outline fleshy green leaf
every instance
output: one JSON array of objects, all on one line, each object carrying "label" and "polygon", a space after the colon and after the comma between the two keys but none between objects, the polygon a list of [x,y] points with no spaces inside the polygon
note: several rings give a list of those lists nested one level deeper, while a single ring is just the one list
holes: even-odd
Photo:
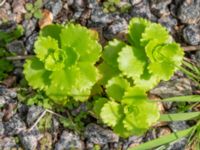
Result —
[{"label": "fleshy green leaf", "polygon": [[50,71],[45,70],[44,65],[41,61],[37,60],[39,59],[35,57],[33,58],[25,61],[27,62],[24,65],[24,69],[23,74],[24,72],[25,77],[29,84],[31,86],[35,89],[37,89],[37,88],[42,90],[47,88],[49,86],[50,82],[49,77],[51,73]]},{"label": "fleshy green leaf", "polygon": [[150,74],[148,70],[147,69],[146,67],[143,73],[140,77],[141,78],[136,78],[134,81],[135,86],[140,87],[140,88],[145,90],[146,91],[151,90],[153,88],[159,83],[160,79],[159,77],[153,74]]},{"label": "fleshy green leaf", "polygon": [[101,75],[101,78],[99,82],[101,82],[99,83],[104,85],[107,84],[108,80],[115,76],[119,75],[120,73],[119,69],[113,67],[104,62],[102,63],[98,66],[99,71]]},{"label": "fleshy green leaf", "polygon": [[143,53],[143,49],[138,49],[133,47],[127,46],[122,49],[122,50],[119,54],[118,61],[119,65],[119,69],[123,72],[122,73],[128,77],[131,77],[133,79],[137,78],[141,76],[144,70],[144,67],[146,63],[145,55],[144,57]]},{"label": "fleshy green leaf", "polygon": [[102,56],[105,62],[111,66],[115,68],[118,68],[118,61],[117,63],[118,54],[126,44],[125,43],[115,39],[114,40],[109,42],[107,46],[106,45],[103,52],[103,56]]},{"label": "fleshy green leaf", "polygon": [[62,48],[73,47],[75,50],[79,55],[80,56],[79,61],[82,62],[88,61],[94,63],[99,59],[100,54],[101,50],[101,46],[97,43],[90,31],[86,28],[79,25],[68,24],[68,25],[63,28],[60,35],[61,39],[61,44]]},{"label": "fleshy green leaf", "polygon": [[128,33],[130,34],[128,34],[130,38],[130,43],[134,44],[133,45],[133,46],[140,47],[140,40],[142,36],[142,34],[145,30],[145,28],[151,23],[145,19],[141,18],[133,18],[132,20],[131,18],[131,22],[130,20],[128,31],[129,31]]},{"label": "fleshy green leaf", "polygon": [[108,102],[108,99],[104,98],[97,98],[99,99],[95,100],[93,110],[95,114],[99,117],[100,117],[101,109],[103,108],[104,104]]},{"label": "fleshy green leaf", "polygon": [[175,70],[173,62],[168,61],[164,61],[160,63],[160,62],[151,63],[148,67],[150,73],[154,74],[158,77],[159,77],[164,80],[166,81],[169,80],[174,73],[174,68]]},{"label": "fleshy green leaf", "polygon": [[98,69],[97,71],[96,67],[86,62],[87,63],[80,63],[77,65],[79,69],[79,73],[77,74],[76,81],[76,88],[81,91],[84,90],[89,89],[87,88],[91,89],[94,84],[99,78]]},{"label": "fleshy green leaf", "polygon": [[121,77],[112,77],[114,78],[110,79],[106,85],[106,92],[110,98],[118,101],[121,101],[122,98],[126,89],[130,86],[128,82],[128,81]]},{"label": "fleshy green leaf", "polygon": [[70,91],[72,90],[73,85],[76,80],[76,76],[74,75],[77,75],[78,69],[74,67],[72,68],[63,70],[59,70],[54,72],[50,75],[51,83],[47,89],[46,92],[47,95],[53,99],[65,99],[70,95]]},{"label": "fleshy green leaf", "polygon": [[61,41],[60,38],[61,31],[64,27],[61,25],[56,24],[53,24],[46,26],[43,28],[42,29],[39,34],[39,37],[43,37],[47,38],[49,36],[54,39],[57,40],[57,41],[59,45],[59,47],[61,47],[60,42]]},{"label": "fleshy green leaf", "polygon": [[117,103],[113,101],[111,101],[106,103],[105,103],[102,109],[101,110],[100,117],[102,118],[103,122],[107,124],[112,127],[114,127],[118,122],[120,120],[122,116],[123,111],[121,106]]},{"label": "fleshy green leaf", "polygon": [[141,40],[140,40],[143,45],[147,44],[150,40],[157,40],[160,44],[162,43],[169,42],[171,39],[169,35],[167,30],[159,24],[154,23],[150,23],[145,29],[146,30],[142,33],[142,37]]},{"label": "fleshy green leaf", "polygon": [[59,50],[58,43],[57,41],[49,36],[47,37],[39,37],[35,43],[34,47],[36,48],[34,50],[38,58],[42,61],[44,61],[49,53],[54,53],[52,52],[57,51]]}]

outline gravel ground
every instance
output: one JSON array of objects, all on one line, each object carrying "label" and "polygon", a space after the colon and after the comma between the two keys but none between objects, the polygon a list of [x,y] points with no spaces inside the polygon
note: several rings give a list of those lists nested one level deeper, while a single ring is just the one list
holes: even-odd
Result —
[{"label": "gravel ground", "polygon": [[[133,17],[141,17],[146,18],[154,22],[158,22],[165,26],[176,41],[183,46],[196,46],[200,44],[200,0],[121,0],[119,7],[126,5],[131,7],[125,11],[107,12],[103,11],[103,1],[99,0],[43,0],[43,4],[42,9],[46,18],[38,19],[33,18],[27,19],[24,17],[27,12],[24,5],[29,2],[33,3],[35,0],[8,0],[4,2],[0,0],[0,24],[6,21],[10,21],[13,23],[21,24],[25,29],[25,33],[23,37],[8,44],[6,49],[18,55],[22,55],[33,54],[33,44],[37,37],[39,30],[43,25],[51,23],[59,23],[63,24],[70,21],[74,21],[97,31],[100,36],[100,42],[104,45],[109,40],[115,38],[123,39],[126,33],[129,20]],[[187,122],[174,122],[167,125],[162,125],[149,131],[143,136],[133,136],[127,139],[120,138],[108,128],[99,124],[96,121],[86,124],[84,133],[80,135],[70,130],[63,128],[55,114],[49,131],[42,132],[36,127],[29,130],[44,110],[44,109],[38,106],[28,106],[18,101],[15,85],[23,78],[22,70],[23,61],[19,60],[14,60],[14,70],[9,76],[4,85],[0,85],[0,106],[2,106],[0,113],[0,149],[5,150],[15,149],[36,150],[48,150],[53,149],[57,150],[80,149],[86,149],[91,150],[98,145],[103,150],[116,150],[120,149],[125,150],[129,147],[133,147],[141,143],[169,133],[190,127]],[[188,95],[193,93],[194,87],[193,83],[181,72],[177,72],[175,76],[169,81],[161,83],[149,93],[164,98],[173,96]],[[184,150],[186,145],[187,139],[181,139],[180,141],[170,144],[166,150]],[[173,112],[177,109],[177,105],[170,103],[165,103],[161,106],[161,110]],[[190,58],[200,62],[200,50],[194,51],[185,53]]]}]

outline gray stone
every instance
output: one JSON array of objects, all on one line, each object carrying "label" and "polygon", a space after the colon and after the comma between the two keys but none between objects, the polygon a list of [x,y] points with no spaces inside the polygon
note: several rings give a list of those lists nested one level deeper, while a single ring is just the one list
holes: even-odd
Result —
[{"label": "gray stone", "polygon": [[157,19],[151,12],[149,7],[149,3],[150,2],[146,1],[144,2],[132,7],[130,11],[130,15],[133,17],[139,17],[146,18],[152,21],[156,21]]},{"label": "gray stone", "polygon": [[87,7],[91,9],[93,9],[97,7],[98,7],[98,2],[95,0],[87,0]]},{"label": "gray stone", "polygon": [[25,43],[26,47],[26,51],[30,53],[33,53],[34,42],[36,41],[38,34],[38,32],[32,32],[34,33],[27,38],[24,39],[26,40]]},{"label": "gray stone", "polygon": [[39,141],[42,137],[42,136],[39,132],[38,130],[33,130],[29,132],[24,132],[19,134],[19,138],[22,145],[25,150],[35,150],[37,146],[38,142],[38,139]]},{"label": "gray stone", "polygon": [[119,139],[118,135],[117,135],[110,130],[109,129],[105,129],[101,127],[98,125],[92,123],[88,125],[87,124],[84,134],[85,138],[89,141],[95,144],[102,145],[109,143],[111,143],[118,142],[119,140]]},{"label": "gray stone", "polygon": [[169,15],[170,13],[169,8],[168,10],[168,5],[173,1],[171,0],[150,0],[150,6],[151,12],[155,15],[159,17]]},{"label": "gray stone", "polygon": [[160,96],[162,98],[166,98],[175,96],[190,95],[192,94],[192,89],[191,84],[189,79],[185,78],[176,78],[174,79],[169,81],[161,82],[157,87],[150,91],[150,93]]},{"label": "gray stone", "polygon": [[124,32],[122,33],[125,33],[127,29],[127,27],[128,25],[126,20],[122,18],[123,19],[118,19],[114,21],[111,25],[110,24],[106,30],[105,29],[104,36],[105,38],[110,40],[113,39],[113,38],[116,34]]},{"label": "gray stone", "polygon": [[12,42],[8,44],[7,43],[7,48],[9,52],[19,55],[23,55],[25,50],[25,48],[23,43],[24,42],[20,41],[17,40]]},{"label": "gray stone", "polygon": [[162,25],[166,27],[169,32],[173,33],[175,29],[175,27],[177,24],[177,19],[176,19],[170,15],[166,16],[162,16],[162,17],[158,19],[158,22],[162,24]]},{"label": "gray stone", "polygon": [[5,132],[4,126],[2,121],[0,119],[0,137],[4,135],[4,130]]},{"label": "gray stone", "polygon": [[81,140],[79,136],[71,132],[65,131],[64,130],[60,138],[60,139],[55,145],[55,150],[69,150],[74,149],[83,150],[84,148],[83,142]]},{"label": "gray stone", "polygon": [[19,114],[16,114],[10,118],[7,122],[4,122],[5,135],[10,135],[8,136],[16,135],[25,130],[26,129],[26,125],[25,124],[22,120],[18,115]]},{"label": "gray stone", "polygon": [[185,122],[187,121],[174,121],[176,122],[171,122],[170,121],[169,126],[173,132],[175,132],[189,128],[189,125]]},{"label": "gray stone", "polygon": [[133,6],[138,4],[142,2],[142,0],[130,0],[130,2]]},{"label": "gray stone", "polygon": [[200,19],[200,1],[198,0],[184,0],[184,1],[180,6],[178,10],[177,16],[181,21],[182,23],[193,24],[197,23]]},{"label": "gray stone", "polygon": [[39,116],[44,110],[42,107],[33,105],[29,108],[26,121],[28,125],[29,126],[30,126],[36,121]]},{"label": "gray stone", "polygon": [[196,60],[199,64],[200,62],[200,50],[198,50],[197,52],[196,50],[195,57]]},{"label": "gray stone", "polygon": [[73,5],[72,6],[75,11],[83,11],[85,7],[85,3],[84,0],[74,0]]},{"label": "gray stone", "polygon": [[0,107],[2,107],[6,104],[6,100],[5,99],[3,96],[0,96]]},{"label": "gray stone", "polygon": [[17,108],[18,116],[19,114],[20,118],[23,118],[21,119],[26,120],[26,115],[28,112],[29,107],[27,105],[20,103],[18,103]]},{"label": "gray stone", "polygon": [[73,4],[74,2],[74,0],[67,0],[67,3],[69,6]]},{"label": "gray stone", "polygon": [[50,0],[52,1],[48,1],[45,5],[45,7],[51,11],[54,17],[56,17],[61,10],[63,5],[63,4],[61,0]]},{"label": "gray stone", "polygon": [[91,21],[94,23],[102,24],[103,26],[107,24],[112,22],[114,19],[112,15],[110,14],[103,13],[103,11],[99,9],[95,9],[97,10],[93,10],[91,16]]},{"label": "gray stone", "polygon": [[14,137],[3,137],[5,138],[0,138],[0,149],[3,150],[11,150],[11,149],[16,147],[17,145],[15,141]]},{"label": "gray stone", "polygon": [[191,45],[196,45],[200,44],[200,26],[196,25],[190,25],[186,26],[183,30],[183,37],[186,42]]},{"label": "gray stone", "polygon": [[183,138],[179,140],[171,143],[170,144],[168,148],[165,149],[167,150],[185,150],[186,145],[188,141],[187,138]]},{"label": "gray stone", "polygon": [[29,20],[25,19],[27,20],[24,20],[22,24],[25,30],[25,36],[28,37],[32,34],[35,29],[37,24],[37,20],[33,18],[34,19]]}]

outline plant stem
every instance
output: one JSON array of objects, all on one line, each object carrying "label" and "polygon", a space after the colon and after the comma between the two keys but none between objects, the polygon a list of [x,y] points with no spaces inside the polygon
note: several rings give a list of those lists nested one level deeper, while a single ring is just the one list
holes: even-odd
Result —
[{"label": "plant stem", "polygon": [[47,111],[45,109],[36,121],[28,130],[29,131],[30,131],[35,127],[36,127],[40,120],[43,118]]}]

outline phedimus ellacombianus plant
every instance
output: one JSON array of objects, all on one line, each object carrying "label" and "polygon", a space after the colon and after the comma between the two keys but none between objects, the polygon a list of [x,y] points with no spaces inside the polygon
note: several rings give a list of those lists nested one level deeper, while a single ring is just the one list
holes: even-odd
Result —
[{"label": "phedimus ellacombianus plant", "polygon": [[96,82],[99,78],[99,74],[95,64],[99,59],[101,55],[101,46],[98,42],[91,30],[88,29],[79,25],[75,25],[70,23],[64,26],[56,24],[51,25],[47,26],[41,30],[37,39],[34,46],[34,51],[37,55],[32,58],[25,61],[27,62],[24,65],[24,71],[25,77],[29,84],[31,86],[35,89],[41,90],[45,91],[46,95],[53,99],[57,103],[64,104],[70,96],[76,100],[84,101],[89,98],[91,89]]},{"label": "phedimus ellacombianus plant", "polygon": [[106,90],[107,98],[100,98],[95,101],[94,108],[94,112],[101,118],[104,123],[113,128],[114,131],[123,137],[127,137],[133,134],[139,135],[143,133],[159,120],[159,111],[156,103],[149,100],[146,93],[147,92],[154,87],[162,80],[166,81],[169,80],[174,73],[182,63],[184,53],[179,44],[173,41],[166,29],[159,24],[153,23],[141,18],[133,18],[130,22],[128,30],[128,43],[123,42],[115,39],[106,45],[103,52],[103,62],[99,67],[100,71],[103,75],[99,83],[104,85]]}]

